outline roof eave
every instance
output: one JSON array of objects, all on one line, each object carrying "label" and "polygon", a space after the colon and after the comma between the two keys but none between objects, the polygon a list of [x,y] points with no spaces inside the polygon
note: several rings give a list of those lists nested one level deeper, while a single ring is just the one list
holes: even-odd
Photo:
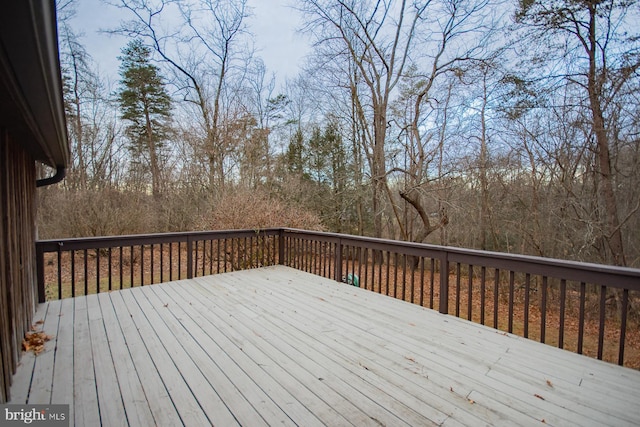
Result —
[{"label": "roof eave", "polygon": [[0,118],[0,124],[15,135],[34,158],[55,167],[68,167],[70,156],[65,120],[58,46],[55,2],[47,0],[22,0],[3,6],[0,21],[0,75],[4,91],[9,99],[2,99],[4,116]]}]

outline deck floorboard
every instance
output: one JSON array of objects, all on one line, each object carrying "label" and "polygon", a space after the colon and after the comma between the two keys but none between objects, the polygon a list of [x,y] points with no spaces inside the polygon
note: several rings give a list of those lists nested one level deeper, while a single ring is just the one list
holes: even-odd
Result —
[{"label": "deck floorboard", "polygon": [[[58,328],[55,334],[56,343],[55,350],[55,368],[53,374],[53,380],[51,396],[51,404],[65,404],[73,401],[74,357],[74,307],[75,299],[68,298],[61,301]],[[71,411],[69,418],[74,420],[74,415]]]},{"label": "deck floorboard", "polygon": [[[92,346],[92,338],[90,334],[88,310],[87,297],[75,298],[74,311],[74,337],[73,350],[74,354],[73,377],[73,409],[75,425],[98,425],[101,421],[98,402],[97,383],[103,379],[96,379]],[[119,393],[119,390],[113,390],[113,393]]]},{"label": "deck floorboard", "polygon": [[362,426],[441,425],[445,426],[534,425],[627,426],[640,425],[640,372],[558,349],[385,296],[286,267],[280,266],[220,274],[40,304],[34,319],[43,321],[42,330],[53,337],[41,354],[24,353],[13,383],[11,403],[69,403],[74,425],[187,426],[217,425]]}]

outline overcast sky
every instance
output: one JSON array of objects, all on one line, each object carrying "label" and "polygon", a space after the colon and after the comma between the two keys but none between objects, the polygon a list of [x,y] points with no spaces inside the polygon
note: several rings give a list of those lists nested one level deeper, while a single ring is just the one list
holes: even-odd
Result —
[{"label": "overcast sky", "polygon": [[[296,32],[300,22],[300,14],[286,5],[291,3],[287,0],[247,0],[253,15],[247,21],[248,28],[255,36],[256,47],[268,70],[277,74],[278,81],[281,85],[286,77],[292,78],[296,75],[309,48],[308,44],[304,37]],[[103,75],[113,82],[118,80],[118,57],[122,48],[127,44],[127,38],[109,35],[99,31],[116,27],[122,18],[124,12],[99,0],[77,0],[77,14],[72,23],[75,33],[83,33],[82,42]]]}]

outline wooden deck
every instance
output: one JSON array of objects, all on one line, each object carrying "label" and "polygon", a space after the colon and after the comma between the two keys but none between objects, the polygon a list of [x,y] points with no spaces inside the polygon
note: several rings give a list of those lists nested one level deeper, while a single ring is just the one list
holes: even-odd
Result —
[{"label": "wooden deck", "polygon": [[202,425],[331,425],[415,426],[432,425],[550,425],[611,426],[640,425],[640,372],[567,352],[367,291],[285,267],[269,267],[56,301],[40,305],[35,319],[44,319],[44,331],[55,337],[40,356],[24,353],[13,383],[11,403],[69,403],[75,425],[151,426]]}]

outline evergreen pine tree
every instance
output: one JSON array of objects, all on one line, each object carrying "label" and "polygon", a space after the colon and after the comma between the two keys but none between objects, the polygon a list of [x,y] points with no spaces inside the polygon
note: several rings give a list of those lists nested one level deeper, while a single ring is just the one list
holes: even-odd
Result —
[{"label": "evergreen pine tree", "polygon": [[286,153],[286,163],[288,172],[300,177],[304,176],[305,168],[303,155],[304,149],[304,139],[302,131],[299,128],[291,138]]},{"label": "evergreen pine tree", "polygon": [[151,50],[138,39],[133,39],[122,51],[120,70],[121,80],[121,86],[118,96],[119,103],[122,113],[121,117],[129,122],[126,131],[130,141],[130,150],[135,160],[144,161],[148,167],[152,178],[152,191],[155,198],[161,193],[161,153],[169,132],[169,124],[171,116],[171,102],[158,68],[150,62]]}]

